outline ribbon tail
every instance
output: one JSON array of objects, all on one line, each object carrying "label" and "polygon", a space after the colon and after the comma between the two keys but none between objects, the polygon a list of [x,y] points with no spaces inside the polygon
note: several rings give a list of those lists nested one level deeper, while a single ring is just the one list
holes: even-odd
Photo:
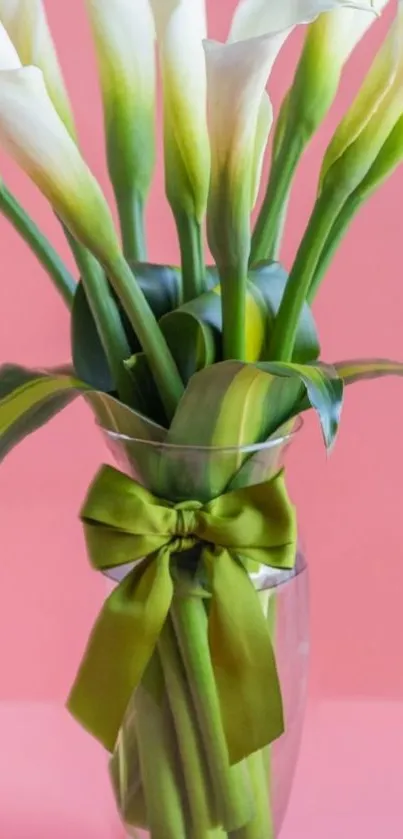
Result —
[{"label": "ribbon tail", "polygon": [[274,652],[267,623],[258,596],[242,564],[223,547],[205,551],[203,555],[212,590],[209,612],[209,643],[229,755],[231,763],[236,763],[255,751],[262,749],[282,734],[284,730],[283,705]]},{"label": "ribbon tail", "polygon": [[106,601],[93,629],[85,654],[67,704],[68,709],[77,720],[109,750],[113,750],[131,695],[138,685],[152,654],[169,610],[173,593],[173,585],[170,573],[170,550],[165,547],[133,570],[112,593]]}]

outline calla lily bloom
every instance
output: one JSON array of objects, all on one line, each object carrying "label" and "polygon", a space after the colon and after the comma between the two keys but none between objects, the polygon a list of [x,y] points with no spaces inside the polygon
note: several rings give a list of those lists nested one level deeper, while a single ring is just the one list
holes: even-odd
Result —
[{"label": "calla lily bloom", "polygon": [[372,165],[387,138],[403,114],[403,2],[400,0],[396,18],[354,102],[338,127],[324,158],[321,175],[321,184],[323,190],[329,187],[351,191],[357,187]]},{"label": "calla lily bloom", "polygon": [[[136,241],[136,229],[150,185],[155,161],[155,49],[155,27],[149,0],[85,0],[93,32],[98,62],[103,102],[108,165],[120,215],[126,255],[131,259],[143,258],[141,241]],[[137,240],[141,239],[141,231],[137,231]]]},{"label": "calla lily bloom", "polygon": [[102,259],[118,250],[118,243],[108,207],[98,184],[83,160],[76,145],[52,104],[41,71],[35,67],[25,67],[20,69],[0,70],[0,144],[29,176],[51,203],[57,213],[74,234]]},{"label": "calla lily bloom", "polygon": [[374,0],[374,4],[370,8],[374,14],[368,14],[368,6],[355,8],[341,7],[321,16],[311,24],[308,30],[302,54],[296,73],[294,86],[291,93],[290,122],[300,122],[309,137],[323,119],[334,99],[340,82],[341,73],[348,58],[386,5],[387,0]]},{"label": "calla lily bloom", "polygon": [[48,93],[57,112],[73,137],[75,137],[74,121],[68,96],[49,27],[45,10],[42,0],[0,0],[0,22],[5,28],[18,53],[22,65],[35,65],[42,70]]},{"label": "calla lily bloom", "polygon": [[205,0],[149,0],[154,13],[163,80],[164,102],[166,177],[167,196],[175,212],[191,215],[200,223],[205,212],[207,201],[210,165],[209,158],[209,146],[205,113],[206,101],[206,73],[202,41],[207,36]]}]

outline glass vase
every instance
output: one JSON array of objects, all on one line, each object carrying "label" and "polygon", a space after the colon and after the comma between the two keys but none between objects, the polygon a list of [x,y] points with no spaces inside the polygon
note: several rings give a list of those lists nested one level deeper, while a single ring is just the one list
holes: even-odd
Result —
[{"label": "glass vase", "polygon": [[[285,733],[269,746],[231,767],[228,761],[225,770],[228,774],[223,787],[233,799],[223,804],[218,790],[223,755],[217,747],[217,719],[210,713],[203,718],[203,696],[197,696],[199,667],[212,667],[208,660],[207,619],[205,604],[200,596],[191,594],[177,598],[183,616],[196,620],[199,646],[193,649],[187,638],[183,649],[179,615],[169,614],[143,683],[134,693],[127,709],[110,765],[110,774],[117,805],[128,836],[134,839],[276,839],[279,835],[289,798],[298,753],[304,715],[308,658],[308,573],[303,552],[298,544],[294,570],[286,571],[253,564],[249,572],[269,627],[281,686],[285,724]],[[273,477],[283,465],[284,453],[299,427],[299,423],[263,444],[240,448],[212,448],[177,446],[133,439],[117,433],[103,432],[118,467],[144,485],[156,495],[175,503],[192,500],[206,503],[226,491],[256,485]],[[114,587],[133,567],[134,563],[107,572],[107,587]],[[226,830],[222,826],[223,817],[227,822]]]}]

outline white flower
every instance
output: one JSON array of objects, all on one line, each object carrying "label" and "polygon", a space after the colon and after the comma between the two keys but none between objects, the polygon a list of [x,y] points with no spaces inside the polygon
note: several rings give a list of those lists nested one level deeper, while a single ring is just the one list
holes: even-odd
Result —
[{"label": "white flower", "polygon": [[198,221],[202,219],[206,208],[209,180],[209,146],[206,119],[206,78],[205,61],[202,42],[206,35],[206,20],[204,0],[151,0],[151,5],[154,13],[163,79],[164,101],[164,133],[167,195],[175,212],[184,212]]},{"label": "white flower", "polygon": [[74,138],[75,134],[74,122],[69,101],[48,23],[42,0],[0,0],[0,21],[8,33],[18,53],[22,65],[35,65],[42,70],[49,95],[59,115]]},{"label": "white flower", "polygon": [[[209,41],[205,42],[208,94],[208,119],[212,164],[208,217],[209,243],[218,264],[224,260],[228,267],[240,258],[245,262],[245,253],[248,249],[249,227],[249,216],[255,198],[257,173],[262,155],[262,143],[258,133],[259,117],[266,83],[283,39],[282,33],[235,43],[221,44]],[[262,139],[267,136],[267,128],[271,121],[271,109],[266,100],[266,124]]]},{"label": "white flower", "polygon": [[330,184],[335,188],[353,190],[358,186],[367,173],[397,123],[403,115],[403,2],[400,0],[396,18],[354,102],[337,129],[324,158],[321,175],[321,182],[323,189]]},{"label": "white flower", "polygon": [[73,233],[79,239],[102,259],[108,254],[118,252],[119,248],[110,213],[99,186],[86,165],[67,129],[58,115],[48,95],[41,71],[34,66],[11,70],[0,70],[0,143],[28,175],[50,202],[57,213]]},{"label": "white flower", "polygon": [[364,0],[355,2],[348,0],[280,0],[240,0],[235,12],[230,32],[230,40],[240,40],[292,29],[298,24],[310,22],[323,13],[330,11],[344,9],[357,9],[374,11],[372,0]]},{"label": "white flower", "polygon": [[117,196],[135,191],[144,197],[148,191],[154,164],[155,152],[154,130],[155,90],[155,28],[149,0],[85,0],[93,32],[98,62],[104,110],[109,169]]}]

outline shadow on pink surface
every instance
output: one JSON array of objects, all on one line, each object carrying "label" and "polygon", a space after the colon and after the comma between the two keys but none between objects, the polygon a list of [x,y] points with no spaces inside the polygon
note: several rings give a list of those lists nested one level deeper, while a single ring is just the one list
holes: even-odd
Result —
[{"label": "shadow on pink surface", "polygon": [[[403,775],[403,702],[357,702],[312,703],[309,709],[291,803],[280,839],[379,839],[386,836],[395,839],[403,835],[403,818],[401,806],[401,779]],[[76,725],[61,707],[39,703],[4,703],[0,708],[0,835],[3,839],[125,839],[116,814],[108,780],[105,755],[101,748]]]}]

